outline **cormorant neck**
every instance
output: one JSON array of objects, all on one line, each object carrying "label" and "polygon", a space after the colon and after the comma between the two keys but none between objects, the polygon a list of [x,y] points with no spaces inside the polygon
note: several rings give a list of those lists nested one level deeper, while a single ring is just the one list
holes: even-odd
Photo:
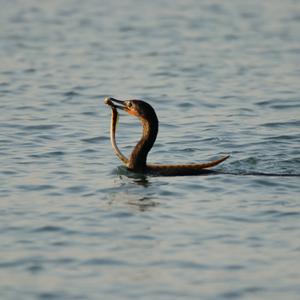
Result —
[{"label": "cormorant neck", "polygon": [[159,123],[157,117],[155,113],[149,119],[141,118],[143,129],[142,137],[133,150],[129,159],[127,167],[132,170],[137,171],[141,171],[145,170],[146,166],[147,156],[153,145],[156,139],[158,131]]}]

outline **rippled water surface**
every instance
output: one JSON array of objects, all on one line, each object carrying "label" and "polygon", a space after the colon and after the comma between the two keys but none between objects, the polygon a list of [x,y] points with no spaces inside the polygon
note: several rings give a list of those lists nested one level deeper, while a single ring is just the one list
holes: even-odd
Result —
[{"label": "rippled water surface", "polygon": [[[300,176],[299,86],[300,64],[300,4],[298,0],[242,1],[153,0],[149,1],[53,1],[1,1],[0,22],[0,257],[0,299],[155,299],[299,299],[300,289]],[[109,139],[110,109],[102,103],[105,96],[146,99],[155,107],[160,121],[159,137],[148,159],[152,162],[168,163],[201,162],[229,153],[231,158],[216,168],[222,174],[211,176],[169,177],[152,177],[132,174],[126,171],[112,151]],[[121,113],[117,139],[120,148],[128,155],[139,138],[142,129],[137,119]],[[288,176],[244,175],[254,172]]]}]

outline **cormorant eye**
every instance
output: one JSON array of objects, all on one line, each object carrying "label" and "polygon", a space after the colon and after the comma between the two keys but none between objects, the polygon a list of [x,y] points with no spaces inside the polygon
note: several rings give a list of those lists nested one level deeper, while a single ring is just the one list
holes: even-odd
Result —
[{"label": "cormorant eye", "polygon": [[131,102],[129,100],[127,103],[127,107],[130,108],[133,106]]}]

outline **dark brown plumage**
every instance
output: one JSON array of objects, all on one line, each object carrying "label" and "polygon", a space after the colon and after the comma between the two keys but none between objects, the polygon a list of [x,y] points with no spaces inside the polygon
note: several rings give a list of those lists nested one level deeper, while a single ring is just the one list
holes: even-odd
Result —
[{"label": "dark brown plumage", "polygon": [[[106,98],[105,103],[111,106],[113,114],[112,119],[111,138],[113,147],[117,155],[126,165],[129,170],[142,173],[152,173],[158,175],[174,176],[183,175],[196,175],[205,174],[211,171],[207,170],[207,169],[216,165],[227,159],[229,155],[223,157],[217,160],[206,163],[181,165],[171,165],[147,164],[147,156],[154,144],[158,133],[159,123],[157,116],[151,105],[144,101],[140,100],[131,100],[123,101],[112,98]],[[132,115],[138,117],[141,121],[143,128],[143,133],[141,139],[134,148],[128,160],[119,150],[116,145],[115,138],[115,126],[117,115],[117,109],[123,110]]]}]

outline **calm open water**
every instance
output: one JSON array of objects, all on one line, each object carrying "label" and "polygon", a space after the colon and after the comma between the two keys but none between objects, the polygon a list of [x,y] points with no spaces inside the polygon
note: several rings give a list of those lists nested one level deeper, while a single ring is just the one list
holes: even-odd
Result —
[{"label": "calm open water", "polygon": [[[300,176],[244,176],[243,173],[257,172],[300,175],[300,89],[300,2],[296,0],[244,1],[159,0],[55,1],[12,0],[0,2],[0,237],[0,299],[38,299],[300,299]],[[160,121],[159,138],[149,158],[151,162],[169,163],[202,162],[229,152],[231,158],[215,169],[238,175],[226,175],[179,177],[145,177],[125,172],[112,150],[109,139],[110,109],[102,104],[105,95],[123,99],[138,98],[147,100],[156,108]],[[118,133],[119,146],[128,156],[141,131],[139,121],[122,113]]]}]

